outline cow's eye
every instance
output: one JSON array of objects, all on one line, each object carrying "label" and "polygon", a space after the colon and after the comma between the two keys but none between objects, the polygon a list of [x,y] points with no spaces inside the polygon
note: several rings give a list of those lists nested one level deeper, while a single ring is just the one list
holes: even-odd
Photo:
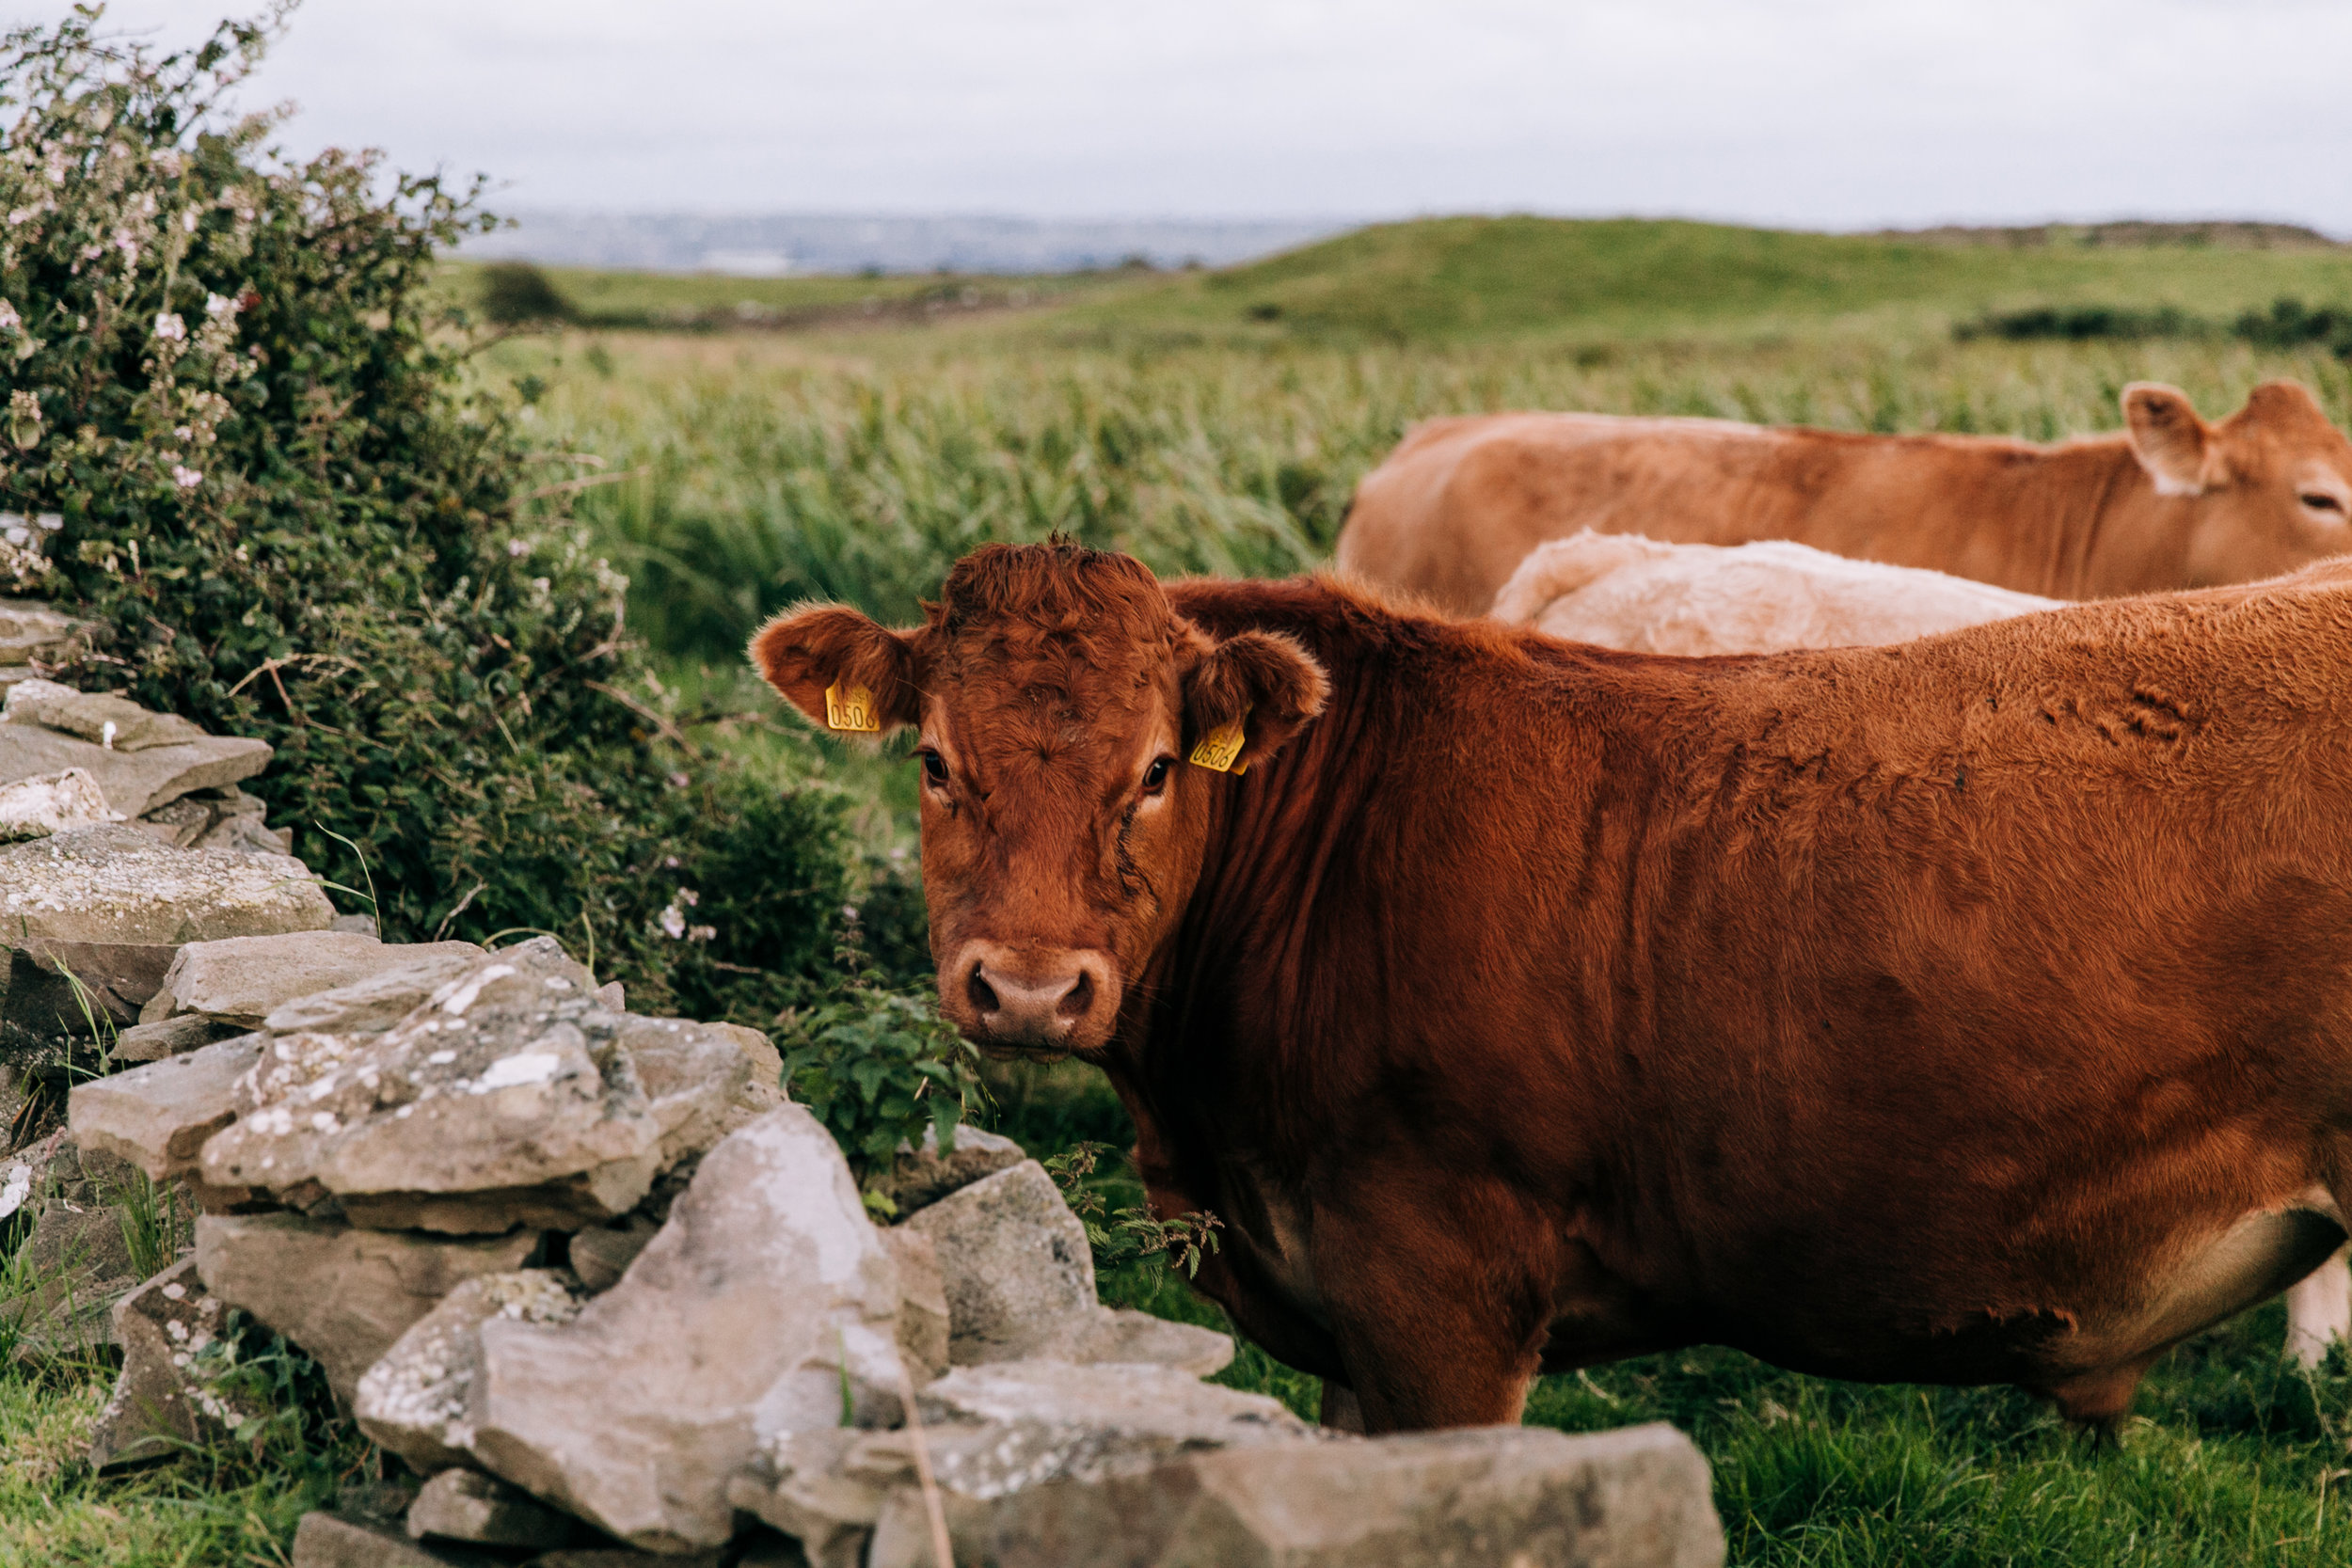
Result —
[{"label": "cow's eye", "polygon": [[2334,495],[2322,492],[2308,492],[2300,495],[2299,499],[2302,505],[2312,510],[2328,513],[2340,516],[2344,515],[2344,504]]},{"label": "cow's eye", "polygon": [[1163,756],[1154,760],[1147,768],[1142,781],[1143,793],[1155,796],[1164,790],[1173,765],[1173,758]]},{"label": "cow's eye", "polygon": [[928,781],[934,785],[944,788],[949,783],[949,772],[945,761],[935,750],[925,748],[917,752]]}]

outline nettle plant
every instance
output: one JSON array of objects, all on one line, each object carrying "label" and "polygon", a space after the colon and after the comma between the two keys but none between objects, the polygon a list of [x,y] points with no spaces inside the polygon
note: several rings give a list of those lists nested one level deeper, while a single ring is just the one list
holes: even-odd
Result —
[{"label": "nettle plant", "polygon": [[626,580],[598,558],[564,508],[574,454],[534,447],[507,399],[469,377],[469,324],[432,289],[437,252],[494,224],[475,204],[479,187],[389,174],[371,154],[286,161],[267,146],[278,117],[234,113],[228,103],[286,15],[283,8],[173,54],[100,35],[98,8],[0,37],[0,591],[54,596],[113,633],[77,678],[278,749],[255,788],[328,883],[370,887],[388,938],[550,929],[627,982],[641,1004],[764,1022],[809,992],[848,884],[842,800],[755,780],[703,751],[621,621]]}]

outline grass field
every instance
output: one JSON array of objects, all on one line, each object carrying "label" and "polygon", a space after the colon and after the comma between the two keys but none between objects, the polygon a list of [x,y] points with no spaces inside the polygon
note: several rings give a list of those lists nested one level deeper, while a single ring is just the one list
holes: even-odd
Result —
[{"label": "grass field", "polygon": [[[594,456],[571,502],[633,579],[631,615],[705,719],[693,733],[782,774],[827,776],[858,798],[877,848],[913,841],[911,768],[810,738],[739,666],[740,642],[764,614],[803,596],[837,597],[904,623],[954,559],[978,542],[1063,533],[1136,553],[1163,572],[1291,573],[1326,557],[1356,480],[1420,417],[1519,406],[1712,415],[1854,429],[2001,432],[2045,439],[2116,426],[2121,387],[2141,377],[2176,382],[2216,417],[2272,375],[2311,384],[2339,423],[2352,422],[2352,370],[2322,351],[2265,352],[2223,336],[2075,344],[1955,342],[1951,327],[1988,311],[2053,304],[2177,309],[2214,321],[2290,294],[2316,305],[2352,301],[2352,252],[2177,246],[1982,248],[1670,225],[1455,220],[1373,230],[1225,274],[1107,274],[1060,280],[651,278],[559,272],[557,281],[584,311],[696,323],[695,332],[580,331],[507,340],[477,361],[489,386],[529,398],[549,441]],[[2352,1365],[2306,1378],[2280,1365],[2281,1313],[2275,1304],[2201,1338],[2156,1368],[2118,1449],[2092,1448],[2014,1391],[1855,1386],[1796,1376],[1719,1349],[1645,1358],[1538,1386],[1527,1418],[1577,1430],[1672,1419],[1708,1453],[1735,1563],[1779,1566],[2352,1563]],[[0,1564],[276,1562],[298,1512],[372,1464],[349,1428],[328,1425],[211,1468],[191,1459],[119,1481],[91,1479],[74,1457],[103,1388],[96,1370],[72,1362],[0,1374]],[[999,1123],[1041,1154],[1082,1137],[1125,1144],[1125,1117],[1096,1074],[998,1073]],[[1104,1279],[1105,1298],[1201,1322],[1216,1316],[1179,1284],[1132,1266]],[[1313,1408],[1311,1385],[1248,1349],[1223,1380]],[[924,312],[923,291],[969,288],[1005,296]]]}]

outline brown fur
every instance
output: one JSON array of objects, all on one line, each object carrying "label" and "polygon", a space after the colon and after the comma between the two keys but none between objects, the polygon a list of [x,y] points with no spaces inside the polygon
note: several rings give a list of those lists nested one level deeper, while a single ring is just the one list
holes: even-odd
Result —
[{"label": "brown fur", "polygon": [[2176,388],[2142,382],[2124,390],[2125,434],[2043,446],[1979,436],[1866,436],[1699,420],[1523,413],[1425,420],[1359,486],[1335,553],[1341,569],[1465,614],[1482,614],[1520,560],[1538,544],[1585,529],[1720,546],[1785,538],[1844,556],[1931,569],[2053,598],[2080,599],[2260,579],[2352,548],[2352,447],[2300,385],[2279,381],[2256,388],[2242,411],[2209,426]]},{"label": "brown fur", "polygon": [[[1138,1161],[1158,1211],[1216,1210],[1232,1238],[1199,1280],[1273,1354],[1350,1389],[1370,1431],[1513,1420],[1533,1374],[1700,1341],[1730,1343],[1798,1370],[1856,1379],[2026,1385],[2081,1418],[2114,1418],[2165,1346],[2281,1288],[2328,1255],[2352,1182],[2352,565],[2265,584],[2065,609],[1892,647],[1688,660],[1621,654],[1397,609],[1331,579],[1154,584],[1134,562],[1073,549],[993,547],[959,568],[927,626],[844,638],[832,609],[779,620],[755,644],[767,676],[810,712],[811,656],[909,664],[925,746],[939,748],[950,781],[923,792],[923,860],[945,1008],[990,1044],[1073,1050],[1106,1069],[1139,1127]],[[1064,1034],[992,1039],[963,961],[977,943],[1058,975],[1082,954],[1113,982]],[[1179,765],[1157,797],[1138,783],[1197,740],[1195,687],[1202,707],[1303,716],[1285,747],[1253,732],[1246,775]],[[2249,1259],[2220,1246],[2242,1225],[2272,1240]]]}]

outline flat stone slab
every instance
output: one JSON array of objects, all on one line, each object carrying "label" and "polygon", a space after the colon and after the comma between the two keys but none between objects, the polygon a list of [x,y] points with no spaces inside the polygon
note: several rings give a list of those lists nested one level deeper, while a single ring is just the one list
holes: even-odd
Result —
[{"label": "flat stone slab", "polygon": [[304,1514],[298,1524],[292,1553],[292,1568],[507,1568],[515,1560],[509,1555],[437,1543],[426,1544],[410,1540],[399,1527],[322,1511]]},{"label": "flat stone slab", "polygon": [[489,1234],[518,1226],[573,1229],[623,1216],[646,1196],[657,1174],[709,1146],[744,1117],[753,1060],[736,1033],[716,1026],[613,1014],[596,1002],[586,972],[546,938],[478,958],[389,1030],[369,1036],[310,1030],[276,1034],[243,1086],[240,1117],[205,1145],[201,1169],[208,1183],[287,1192],[313,1185],[339,1197],[353,1222],[377,1228]]},{"label": "flat stone slab", "polygon": [[445,959],[463,966],[483,958],[483,950],[472,942],[387,944],[372,937],[328,929],[311,930],[191,942],[183,945],[141,1015],[141,1022],[159,1022],[181,1014],[199,1014],[248,1029],[259,1029],[272,1013],[285,1005],[421,962]]},{"label": "flat stone slab", "polygon": [[0,936],[0,1043],[38,1045],[61,1037],[91,1037],[99,1024],[127,1025],[134,1021],[167,972],[176,949],[167,943],[57,941]]},{"label": "flat stone slab", "polygon": [[[1460,1568],[1469,1564],[1584,1564],[1611,1568],[1720,1568],[1725,1549],[1704,1460],[1684,1434],[1662,1423],[1581,1436],[1513,1427],[1216,1449],[1138,1467],[1131,1455],[1036,1465],[1022,1472],[993,1460],[1006,1439],[993,1429],[944,1434],[936,1465],[957,1560],[1008,1568],[1056,1568],[1073,1562],[1111,1562],[1143,1568],[1215,1563],[1224,1568]],[[873,1531],[866,1568],[930,1568],[931,1550],[920,1491],[903,1483],[886,1497]]]},{"label": "flat stone slab", "polygon": [[0,705],[0,723],[36,725],[99,743],[103,749],[130,752],[167,746],[195,744],[212,738],[201,727],[180,716],[150,710],[125,697],[103,693],[89,693],[50,681],[34,680],[13,684]]},{"label": "flat stone slab", "polygon": [[433,1539],[508,1548],[552,1550],[569,1545],[581,1531],[575,1521],[499,1479],[477,1470],[454,1467],[437,1472],[427,1481],[406,1512],[405,1528],[411,1539]]},{"label": "flat stone slab", "polygon": [[0,599],[0,666],[59,665],[72,661],[87,652],[98,629],[95,623],[78,619],[39,600]]},{"label": "flat stone slab", "polygon": [[[34,941],[176,945],[222,938],[326,929],[335,911],[302,863],[290,858],[203,849],[174,849],[133,826],[117,825],[83,829],[0,847],[0,942],[23,947]],[[0,725],[0,748],[9,729]]]},{"label": "flat stone slab", "polygon": [[516,1270],[536,1250],[540,1238],[530,1231],[491,1239],[448,1239],[364,1230],[290,1213],[200,1216],[195,1228],[199,1275],[215,1296],[247,1311],[300,1346],[319,1362],[338,1398],[352,1402],[363,1375],[411,1328],[469,1278]]},{"label": "flat stone slab", "polygon": [[352,1406],[358,1425],[367,1435],[422,1472],[471,1465],[472,1430],[468,1417],[480,1367],[479,1328],[494,1318],[544,1325],[569,1323],[577,1317],[585,1298],[578,1278],[564,1269],[529,1269],[478,1275],[463,1283],[412,1326],[361,1376]]},{"label": "flat stone slab", "polygon": [[233,1120],[239,1106],[239,1085],[260,1060],[264,1037],[251,1034],[72,1086],[68,1098],[69,1125],[78,1145],[104,1150],[135,1165],[155,1181],[173,1180],[196,1172],[204,1142]]},{"label": "flat stone slab", "polygon": [[[127,818],[137,817],[193,791],[228,785],[263,772],[273,753],[268,743],[254,738],[212,736],[133,751],[109,748],[102,743],[32,723],[0,722],[0,784],[77,768],[93,778],[110,809]],[[40,683],[24,681],[8,689],[13,693]]]},{"label": "flat stone slab", "polygon": [[221,1442],[248,1416],[208,1381],[202,1356],[222,1332],[226,1305],[204,1290],[193,1259],[184,1259],[122,1298],[113,1308],[114,1337],[123,1353],[123,1364],[110,1398],[92,1426],[89,1459],[94,1470],[131,1465]]},{"label": "flat stone slab", "polygon": [[26,778],[0,785],[0,843],[38,838],[76,828],[107,824],[121,819],[108,805],[95,780],[83,768],[70,768],[58,773]]}]

